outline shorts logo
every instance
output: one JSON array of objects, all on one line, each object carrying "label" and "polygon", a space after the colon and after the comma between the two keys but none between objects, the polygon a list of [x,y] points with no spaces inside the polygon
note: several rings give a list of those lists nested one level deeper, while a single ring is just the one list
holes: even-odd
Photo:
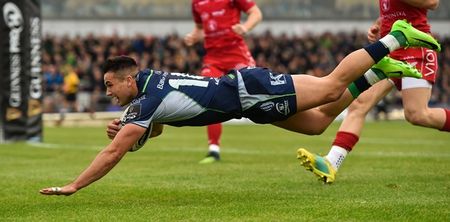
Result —
[{"label": "shorts logo", "polygon": [[281,74],[275,75],[274,75],[270,72],[269,71],[270,82],[271,86],[272,84],[273,86],[286,84],[286,80],[285,76]]},{"label": "shorts logo", "polygon": [[260,109],[266,112],[270,111],[271,110],[272,110],[275,105],[273,102],[269,101],[270,102],[266,102],[260,105]]},{"label": "shorts logo", "polygon": [[280,102],[276,104],[276,110],[280,113],[284,115],[288,115],[290,112],[289,106],[289,102],[286,100],[282,101],[284,102]]}]

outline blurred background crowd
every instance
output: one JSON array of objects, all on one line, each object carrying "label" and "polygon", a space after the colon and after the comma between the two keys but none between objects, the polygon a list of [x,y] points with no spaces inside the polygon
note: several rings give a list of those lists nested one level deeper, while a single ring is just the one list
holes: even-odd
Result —
[{"label": "blurred background crowd", "polygon": [[[149,19],[190,19],[191,15],[190,0],[42,0],[43,5],[42,9],[43,15],[47,18],[99,18],[108,19],[113,18],[136,19],[140,19],[144,18]],[[358,0],[255,0],[264,15],[264,19],[333,19],[371,19],[378,16],[378,1]],[[429,17],[433,19],[448,19],[448,13],[450,10],[450,4],[446,1],[440,1],[439,9]]]},{"label": "blurred background crowd", "polygon": [[[189,48],[183,42],[183,33],[174,33],[163,36],[138,34],[134,36],[107,35],[57,36],[44,33],[42,58],[46,95],[44,99],[45,112],[58,112],[62,109],[79,112],[110,111],[120,110],[105,94],[101,65],[108,57],[118,55],[130,55],[137,60],[141,68],[149,68],[174,72],[199,73],[204,52],[201,43]],[[305,33],[301,35],[273,34],[268,30],[264,33],[247,35],[246,40],[258,67],[267,67],[281,73],[303,73],[308,75],[321,76],[327,75],[340,61],[344,56],[368,43],[366,33],[356,31],[352,32],[334,33],[329,32],[320,34]],[[176,15],[175,19],[191,20],[190,1],[166,0],[109,0],[83,1],[68,0],[64,1],[54,0],[42,0],[43,19],[83,18],[88,19],[94,17],[98,19],[118,18],[139,19],[163,18]],[[261,0],[257,2],[263,12],[265,21],[272,19],[301,19],[348,18],[374,20],[378,15],[377,1],[338,0],[322,0],[320,4],[310,0],[301,1],[295,0],[274,1],[270,0]],[[438,55],[440,67],[438,80],[433,90],[432,104],[449,107],[450,101],[450,36],[438,36],[444,51]],[[449,3],[441,2],[440,9],[429,16],[436,19],[449,19]],[[396,106],[401,106],[401,100],[394,94],[383,102]],[[90,5],[96,3],[96,8]]]}]

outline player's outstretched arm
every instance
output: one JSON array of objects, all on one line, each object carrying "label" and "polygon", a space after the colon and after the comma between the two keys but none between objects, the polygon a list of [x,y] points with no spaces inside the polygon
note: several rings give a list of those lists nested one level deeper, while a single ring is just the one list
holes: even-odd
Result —
[{"label": "player's outstretched arm", "polygon": [[139,138],[143,135],[146,129],[140,126],[133,124],[127,124],[119,131],[111,143],[97,155],[88,168],[81,173],[75,181],[62,187],[52,187],[41,189],[39,193],[46,195],[70,195],[87,186],[101,178],[109,172],[122,158],[127,152],[132,145],[136,143]]}]

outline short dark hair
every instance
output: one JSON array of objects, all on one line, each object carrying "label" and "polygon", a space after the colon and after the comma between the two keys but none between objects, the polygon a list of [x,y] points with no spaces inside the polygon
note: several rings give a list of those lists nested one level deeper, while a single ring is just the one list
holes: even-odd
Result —
[{"label": "short dark hair", "polygon": [[137,65],[136,61],[132,58],[128,56],[117,56],[107,59],[103,66],[103,72],[104,74],[111,71],[112,72],[117,72],[123,70],[137,67]]}]

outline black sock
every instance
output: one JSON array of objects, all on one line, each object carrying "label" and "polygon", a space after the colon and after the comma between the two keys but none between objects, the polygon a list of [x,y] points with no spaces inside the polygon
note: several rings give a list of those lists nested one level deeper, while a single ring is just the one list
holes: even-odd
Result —
[{"label": "black sock", "polygon": [[371,44],[365,47],[364,48],[374,60],[375,62],[376,63],[382,59],[384,57],[390,53],[389,48],[385,47],[383,43],[379,41],[376,42]]},{"label": "black sock", "polygon": [[[366,74],[369,75],[371,75],[366,73],[353,82],[348,86],[348,88],[354,99],[355,98],[356,98],[362,93],[371,87],[373,83],[371,84],[367,79]],[[372,68],[371,70],[375,73],[377,79],[376,83],[377,82],[383,79],[387,78],[385,74],[380,70]],[[374,77],[370,78],[373,79],[374,79]]]}]

